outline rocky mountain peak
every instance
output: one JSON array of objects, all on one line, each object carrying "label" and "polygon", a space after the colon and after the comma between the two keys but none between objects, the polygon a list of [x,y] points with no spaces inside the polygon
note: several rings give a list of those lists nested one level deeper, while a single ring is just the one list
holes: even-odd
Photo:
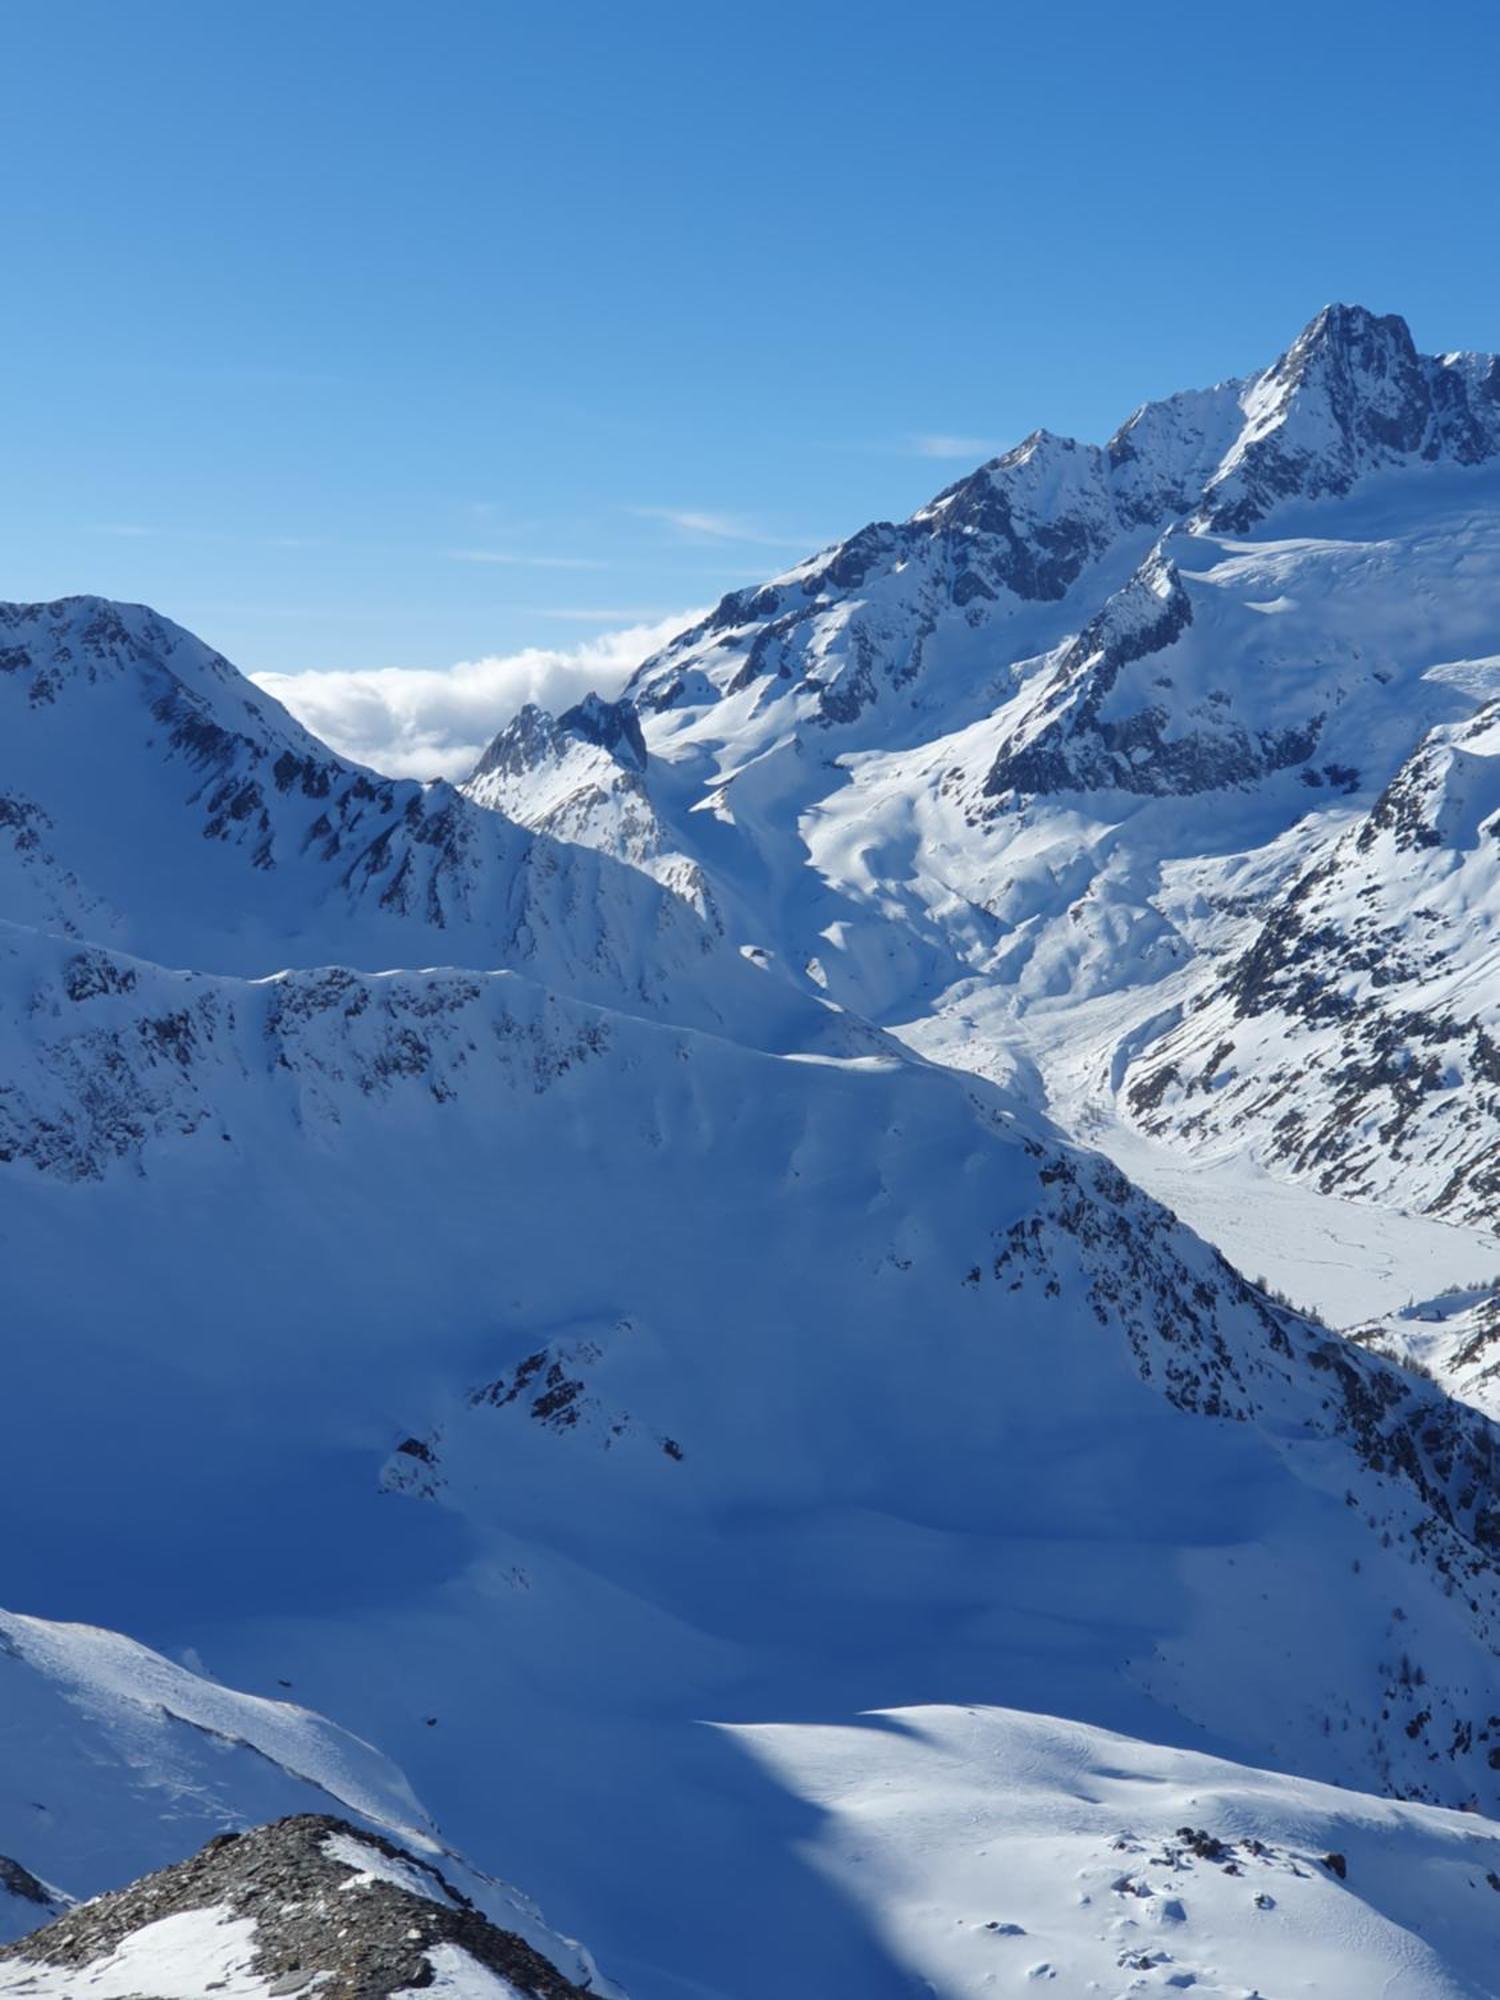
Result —
[{"label": "rocky mountain peak", "polygon": [[1322,405],[1315,413],[1332,421],[1339,439],[1352,451],[1415,453],[1423,447],[1433,417],[1428,376],[1405,320],[1396,315],[1377,316],[1361,306],[1331,305],[1322,310],[1262,380],[1264,393],[1274,396],[1283,421],[1291,416],[1296,397],[1314,398]]},{"label": "rocky mountain peak", "polygon": [[627,697],[612,702],[592,691],[558,716],[530,701],[495,735],[464,782],[464,790],[481,787],[485,780],[521,777],[565,755],[571,743],[586,743],[603,750],[625,769],[639,773],[646,767],[647,747],[634,706]]},{"label": "rocky mountain peak", "polygon": [[1370,374],[1386,373],[1393,364],[1415,365],[1419,357],[1407,322],[1398,314],[1378,315],[1360,304],[1330,303],[1314,316],[1276,366],[1289,373],[1304,371],[1318,361],[1328,361]]},{"label": "rocky mountain peak", "polygon": [[1474,464],[1500,453],[1500,412],[1484,387],[1490,376],[1473,368],[1474,356],[1421,356],[1403,318],[1336,303],[1321,310],[1283,356],[1247,385],[1241,400],[1245,425],[1206,491],[1197,524],[1217,533],[1245,533],[1280,503],[1343,496],[1366,474],[1410,462]]},{"label": "rocky mountain peak", "polygon": [[467,787],[492,776],[520,775],[535,768],[556,752],[559,734],[557,720],[552,713],[534,702],[527,702],[494,736],[462,783]]},{"label": "rocky mountain peak", "polygon": [[83,1905],[0,1952],[0,1993],[54,2000],[103,1982],[110,1990],[160,2000],[192,1990],[273,1996],[318,1995],[320,2000],[382,2000],[428,1986],[486,2000],[571,2000],[585,1993],[521,1938],[494,1925],[432,1865],[378,1835],[331,1816],[305,1813],[245,1832],[223,1832],[193,1856]]}]

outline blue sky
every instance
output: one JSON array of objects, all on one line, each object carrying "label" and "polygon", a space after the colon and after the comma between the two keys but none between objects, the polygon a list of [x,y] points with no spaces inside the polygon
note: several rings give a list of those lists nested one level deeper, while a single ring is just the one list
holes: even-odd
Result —
[{"label": "blue sky", "polygon": [[1500,346],[1494,98],[1500,19],[1492,6],[1186,5],[816,4],[504,4],[504,0],[9,0],[0,23],[10,84],[0,148],[6,198],[4,596],[87,590],[150,601],[255,670],[434,666],[531,645],[553,647],[699,603],[873,517],[905,513],[981,458],[1039,425],[1100,438],[1141,399],[1265,362],[1331,297],[1405,312],[1424,347]]}]

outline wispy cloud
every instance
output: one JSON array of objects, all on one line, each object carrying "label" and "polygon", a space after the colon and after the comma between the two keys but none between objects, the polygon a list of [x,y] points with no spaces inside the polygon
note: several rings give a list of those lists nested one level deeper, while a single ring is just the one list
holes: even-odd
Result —
[{"label": "wispy cloud", "polygon": [[199,527],[168,527],[126,522],[92,523],[90,532],[117,538],[140,539],[160,539],[171,543],[186,542],[191,544],[229,547],[270,548],[292,551],[313,551],[339,546],[322,537],[290,533],[259,533],[235,532]]},{"label": "wispy cloud", "polygon": [[818,545],[816,537],[779,535],[768,532],[758,524],[735,515],[700,510],[638,505],[629,510],[635,517],[665,522],[686,537],[696,541],[728,542],[776,548],[810,549]]},{"label": "wispy cloud", "polygon": [[449,560],[466,563],[530,569],[584,571],[605,569],[611,566],[607,561],[591,558],[568,556],[553,556],[507,551],[476,549],[453,549],[444,552]]},{"label": "wispy cloud", "polygon": [[1001,441],[987,437],[945,433],[918,433],[910,436],[906,447],[912,455],[929,459],[986,460],[999,454],[1005,447]]},{"label": "wispy cloud", "polygon": [[283,703],[308,729],[342,753],[392,776],[461,778],[471,768],[490,738],[528,700],[558,712],[592,689],[608,697],[618,693],[636,667],[703,612],[689,611],[604,632],[567,648],[532,647],[516,653],[463,662],[445,669],[385,669],[252,675],[258,686]]}]

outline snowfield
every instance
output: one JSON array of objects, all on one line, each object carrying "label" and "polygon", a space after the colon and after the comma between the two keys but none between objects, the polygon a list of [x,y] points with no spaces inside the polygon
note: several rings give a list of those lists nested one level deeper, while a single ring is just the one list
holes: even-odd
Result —
[{"label": "snowfield", "polygon": [[989,1708],[886,1711],[842,1728],[782,1725],[739,1732],[747,1748],[820,1815],[806,1845],[815,1866],[864,1912],[919,1990],[957,1995],[1174,1993],[1238,2000],[1257,1994],[1351,2000],[1471,2000],[1494,1992],[1495,1903],[1500,1841],[1487,1823],[1312,1785],[1034,1715]]}]

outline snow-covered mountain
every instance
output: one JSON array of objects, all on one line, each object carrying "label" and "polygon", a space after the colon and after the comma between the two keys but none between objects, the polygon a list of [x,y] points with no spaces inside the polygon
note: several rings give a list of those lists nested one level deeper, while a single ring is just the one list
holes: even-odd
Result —
[{"label": "snow-covered mountain", "polygon": [[[387,780],[337,758],[200,643],[147,611],[81,599],[0,612],[0,1230],[12,1340],[6,1474],[40,1529],[6,1545],[18,1759],[5,1808],[17,1924],[181,1857],[215,1827],[332,1809],[428,1859],[579,1986],[645,2000],[821,2000],[1016,1990],[1485,1996],[1500,1859],[1500,1488],[1486,1399],[1379,1323],[1350,1341],[1279,1298],[1284,1206],[1478,1254],[1495,1197],[1494,714],[1500,699],[1500,372],[1479,357],[1421,358],[1400,322],[1332,308],[1264,375],[1144,409],[1103,449],[1039,435],[922,508],[733,597],[639,670],[624,699],[517,716],[462,788]],[[1083,1139],[1100,1142],[1200,1213],[1228,1170],[1232,1263]],[[232,1978],[257,1979],[234,1908],[207,1942]]]},{"label": "snow-covered mountain", "polygon": [[1500,701],[1467,719],[1430,730],[1359,821],[1291,883],[1245,950],[1226,965],[1188,1013],[1125,1072],[1127,1102],[1144,1129],[1194,1144],[1221,1143],[1241,1125],[1261,1130],[1263,1156],[1334,1191],[1420,1206],[1431,1213],[1493,1223],[1500,1210]]},{"label": "snow-covered mountain", "polygon": [[210,648],[145,608],[76,597],[48,605],[0,606],[0,903],[7,919],[110,942],[169,965],[258,974],[296,965],[343,963],[369,968],[436,963],[520,966],[595,998],[717,1026],[731,1014],[740,1034],[806,1034],[807,1011],[744,963],[700,912],[597,850],[552,840],[474,806],[447,784],[389,780],[337,757]]},{"label": "snow-covered mountain", "polygon": [[877,524],[757,589],[739,590],[640,669],[627,692],[648,754],[631,768],[629,816],[596,808],[598,749],[531,716],[527,752],[511,732],[508,810],[622,852],[701,869],[705,900],[766,958],[947,1061],[1009,1076],[1021,1062],[1053,1116],[1108,1145],[1115,1126],[1215,1159],[1239,1153],[1320,1188],[1495,1226],[1495,813],[1486,776],[1500,682],[1500,360],[1482,355],[1419,356],[1402,321],[1334,306],[1262,375],[1144,407],[1102,448],[1038,433],[899,524]]},{"label": "snow-covered mountain", "polygon": [[927,1976],[927,1991],[948,1994],[1050,1991],[1066,1994],[1385,1995],[1398,2000],[1469,2000],[1494,1991],[1495,1845],[1488,1824],[1471,1817],[1370,1799],[1035,1715],[972,1707],[878,1713],[851,1727],[787,1726],[742,1732],[748,1747],[821,1816],[812,1838],[819,1867]]}]

